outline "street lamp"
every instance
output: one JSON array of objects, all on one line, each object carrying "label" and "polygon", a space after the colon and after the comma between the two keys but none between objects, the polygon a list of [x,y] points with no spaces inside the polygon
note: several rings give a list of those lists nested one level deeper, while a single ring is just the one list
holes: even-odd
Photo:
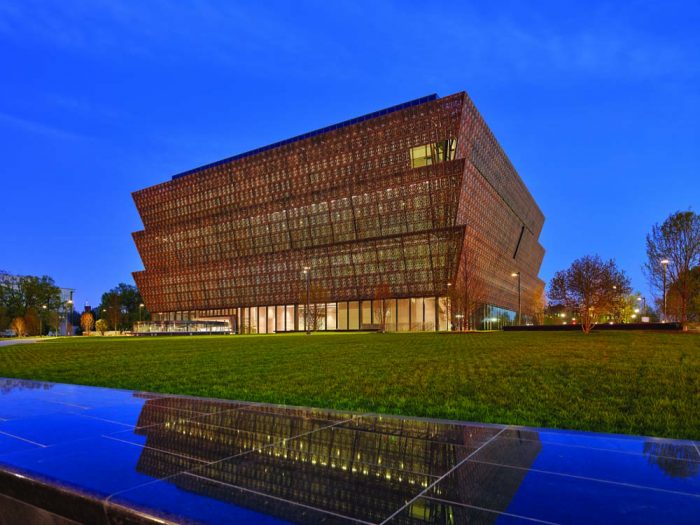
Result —
[{"label": "street lamp", "polygon": [[304,328],[307,335],[311,335],[309,314],[310,302],[310,267],[304,266],[303,272],[305,276],[306,284],[306,302],[304,316]]},{"label": "street lamp", "polygon": [[139,306],[139,323],[143,322],[142,321],[142,312],[145,305],[143,304],[145,303],[140,303]]},{"label": "street lamp", "polygon": [[69,318],[72,314],[72,307],[73,303],[72,299],[69,299],[66,304],[67,304],[66,314],[65,329],[65,334],[67,337],[68,333]]},{"label": "street lamp", "polygon": [[462,329],[462,320],[464,317],[464,315],[462,314],[456,314],[455,316],[458,321],[458,329],[461,333]]},{"label": "street lamp", "polygon": [[517,272],[513,272],[510,277],[517,277],[518,279],[518,316],[517,323],[519,326],[522,322],[521,315],[521,272],[519,271]]},{"label": "street lamp", "polygon": [[44,311],[40,316],[40,336],[43,335],[43,317],[47,308],[47,305],[42,305],[42,310],[44,310]]},{"label": "street lamp", "polygon": [[450,287],[452,286],[452,282],[448,282],[447,285],[447,315],[448,331],[451,331],[452,323],[451,324],[450,307],[451,302],[450,291]]},{"label": "street lamp", "polygon": [[665,258],[660,261],[663,269],[663,321],[661,322],[666,322],[667,318],[667,313],[666,282],[667,266],[669,263],[669,259]]}]

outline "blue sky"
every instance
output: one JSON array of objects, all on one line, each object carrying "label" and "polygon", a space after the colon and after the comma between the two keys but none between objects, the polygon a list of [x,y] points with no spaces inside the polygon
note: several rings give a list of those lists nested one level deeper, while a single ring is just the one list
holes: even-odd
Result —
[{"label": "blue sky", "polygon": [[0,0],[0,191],[2,195],[2,243],[0,269],[19,274],[50,274],[61,285],[77,288],[77,304],[98,302],[101,294],[143,267],[129,235],[141,227],[130,192],[164,181],[173,174],[259,146],[430,93],[445,95],[464,90],[470,94],[547,217],[541,240],[547,251],[541,273],[545,281],[580,255],[595,253],[617,260],[638,289],[648,289],[640,268],[645,259],[644,238],[652,225],[678,209],[700,210],[700,6],[697,2],[452,2],[448,3],[396,2],[132,2]]}]

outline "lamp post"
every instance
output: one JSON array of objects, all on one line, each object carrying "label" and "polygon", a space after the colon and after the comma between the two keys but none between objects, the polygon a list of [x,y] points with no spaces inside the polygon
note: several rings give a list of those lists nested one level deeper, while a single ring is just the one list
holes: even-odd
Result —
[{"label": "lamp post", "polygon": [[451,331],[452,326],[450,313],[451,297],[452,296],[450,296],[452,283],[448,281],[447,286],[447,327],[448,331]]},{"label": "lamp post", "polygon": [[307,335],[311,333],[309,320],[310,286],[310,267],[304,266],[303,272],[305,276],[306,284],[306,301],[304,315],[304,328]]},{"label": "lamp post", "polygon": [[666,323],[667,317],[667,303],[666,284],[667,266],[669,263],[669,259],[665,258],[660,261],[663,269],[663,318],[662,322]]},{"label": "lamp post", "polygon": [[139,333],[141,331],[142,317],[143,308],[145,307],[144,303],[140,303],[139,306],[139,318],[138,329]]},{"label": "lamp post", "polygon": [[47,310],[47,305],[42,305],[42,309],[43,311],[40,316],[40,336],[43,335],[43,318],[45,314],[46,308]]},{"label": "lamp post", "polygon": [[458,321],[458,331],[462,332],[462,320],[464,316],[463,314],[456,314],[455,317]]},{"label": "lamp post", "polygon": [[518,281],[518,314],[517,323],[519,326],[522,322],[521,317],[521,272],[519,271],[517,272],[513,272],[510,277],[517,277]]},{"label": "lamp post", "polygon": [[66,312],[65,333],[66,337],[68,335],[68,331],[69,319],[72,314],[72,308],[73,302],[70,298],[66,303],[67,305]]}]

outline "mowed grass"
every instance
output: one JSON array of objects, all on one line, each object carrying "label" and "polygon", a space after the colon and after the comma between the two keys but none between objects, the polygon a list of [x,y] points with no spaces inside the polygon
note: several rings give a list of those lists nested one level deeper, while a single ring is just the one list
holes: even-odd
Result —
[{"label": "mowed grass", "polygon": [[613,332],[591,333],[510,333],[466,334],[341,334],[118,338],[66,338],[30,344],[0,347],[0,376],[104,386],[180,394],[453,419],[695,439],[700,439],[700,336],[694,334]]}]

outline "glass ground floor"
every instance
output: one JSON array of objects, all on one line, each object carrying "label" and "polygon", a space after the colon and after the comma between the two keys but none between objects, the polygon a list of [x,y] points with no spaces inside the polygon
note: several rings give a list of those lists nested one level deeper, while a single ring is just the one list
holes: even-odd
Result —
[{"label": "glass ground floor", "polygon": [[393,299],[331,302],[308,305],[308,310],[305,304],[271,305],[197,311],[185,311],[154,314],[153,321],[136,326],[134,331],[141,332],[223,331],[245,334],[263,334],[311,330],[316,331],[384,330],[389,332],[461,330],[470,327],[483,330],[496,330],[515,323],[516,312],[490,305],[481,305],[472,312],[467,320],[465,313],[453,311],[448,297],[419,297]]}]

